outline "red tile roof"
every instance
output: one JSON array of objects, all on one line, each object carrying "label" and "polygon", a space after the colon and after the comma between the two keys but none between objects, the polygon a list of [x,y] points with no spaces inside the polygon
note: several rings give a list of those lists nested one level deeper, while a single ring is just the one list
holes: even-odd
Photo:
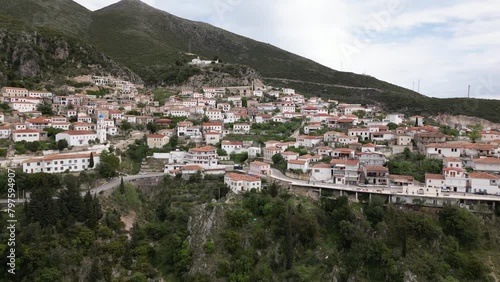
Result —
[{"label": "red tile roof", "polygon": [[230,178],[231,180],[238,181],[244,181],[253,182],[260,181],[260,177],[256,176],[247,175],[243,174],[231,173],[229,173],[224,176]]}]

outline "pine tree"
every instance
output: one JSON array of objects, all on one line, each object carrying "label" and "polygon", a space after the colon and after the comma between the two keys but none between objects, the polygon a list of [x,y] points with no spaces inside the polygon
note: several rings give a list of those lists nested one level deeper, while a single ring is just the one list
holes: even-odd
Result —
[{"label": "pine tree", "polygon": [[121,194],[124,194],[125,192],[125,186],[124,181],[122,176],[120,185],[119,190]]},{"label": "pine tree", "polygon": [[94,161],[93,154],[92,152],[90,153],[89,166],[87,167],[92,168],[94,167]]}]

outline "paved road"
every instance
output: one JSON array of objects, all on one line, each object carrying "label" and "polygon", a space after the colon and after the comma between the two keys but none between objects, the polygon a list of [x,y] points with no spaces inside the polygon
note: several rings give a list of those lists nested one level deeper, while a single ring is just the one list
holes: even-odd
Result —
[{"label": "paved road", "polygon": [[[116,187],[120,184],[122,178],[118,177],[113,179],[102,185],[92,189],[89,191],[93,194],[95,193],[99,193],[102,191],[106,191]],[[139,179],[156,177],[165,175],[163,174],[165,173],[150,173],[146,175],[135,175],[123,177],[125,182],[126,181],[127,181]],[[0,199],[0,204],[4,204],[8,203],[8,199]],[[24,202],[24,199],[19,199],[19,201],[17,201],[17,197],[15,202]],[[81,193],[83,197],[87,192],[88,191],[86,191]],[[25,197],[29,198],[29,194]]]},{"label": "paved road", "polygon": [[449,198],[469,200],[500,201],[500,197],[493,195],[481,195],[466,193],[448,192],[444,192],[439,196],[409,194],[404,193],[403,189],[399,187],[373,186],[359,186],[336,184],[332,184],[320,182],[312,182],[295,179],[283,175],[279,170],[272,168],[270,177],[283,181],[288,182],[293,185],[307,186],[311,188],[321,188],[332,189],[356,192],[363,192],[403,196],[417,197],[440,198],[444,199]]}]

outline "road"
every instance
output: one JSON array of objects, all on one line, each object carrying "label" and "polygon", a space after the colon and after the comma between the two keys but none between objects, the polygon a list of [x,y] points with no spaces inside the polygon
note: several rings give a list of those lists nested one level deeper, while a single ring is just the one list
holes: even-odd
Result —
[{"label": "road", "polygon": [[[101,193],[99,192],[110,190],[120,185],[121,179],[120,177],[113,179],[102,185],[92,189],[90,189],[91,194],[97,193]],[[165,173],[149,173],[151,174],[143,175],[139,175],[127,176],[123,177],[124,181],[129,181],[139,179],[156,177],[165,175],[163,174]],[[0,204],[6,204],[8,203],[8,199],[0,199]],[[24,199],[19,199],[19,201],[16,198],[16,202],[20,202],[24,202]],[[87,192],[88,191],[86,191],[82,192],[81,193],[83,197]],[[27,198],[29,198],[29,194],[27,194]]]},{"label": "road", "polygon": [[332,189],[356,192],[362,192],[393,195],[416,197],[439,198],[447,199],[448,198],[468,200],[491,201],[500,201],[500,197],[493,195],[480,195],[467,193],[449,192],[444,192],[437,196],[436,195],[432,196],[427,194],[423,195],[417,194],[410,194],[404,193],[404,190],[400,187],[374,186],[360,186],[336,184],[332,184],[320,182],[313,182],[295,179],[283,175],[279,170],[272,168],[270,177],[279,180],[287,182],[293,185],[302,186],[319,189],[319,188]]}]

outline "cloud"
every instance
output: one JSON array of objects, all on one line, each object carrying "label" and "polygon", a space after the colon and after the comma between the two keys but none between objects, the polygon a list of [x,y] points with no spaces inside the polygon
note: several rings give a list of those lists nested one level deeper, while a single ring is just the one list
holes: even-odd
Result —
[{"label": "cloud", "polygon": [[[309,58],[335,69],[367,74],[410,89],[420,78],[422,94],[438,97],[465,97],[469,83],[475,97],[500,99],[500,17],[500,2],[496,0],[471,1],[463,0],[423,0],[419,1],[401,0],[374,0],[370,1],[352,0],[277,0],[273,1],[259,0],[246,1],[240,0],[165,0],[144,2],[178,16],[193,20],[203,21],[239,34],[268,43]],[[92,11],[118,1],[77,0]]]}]

